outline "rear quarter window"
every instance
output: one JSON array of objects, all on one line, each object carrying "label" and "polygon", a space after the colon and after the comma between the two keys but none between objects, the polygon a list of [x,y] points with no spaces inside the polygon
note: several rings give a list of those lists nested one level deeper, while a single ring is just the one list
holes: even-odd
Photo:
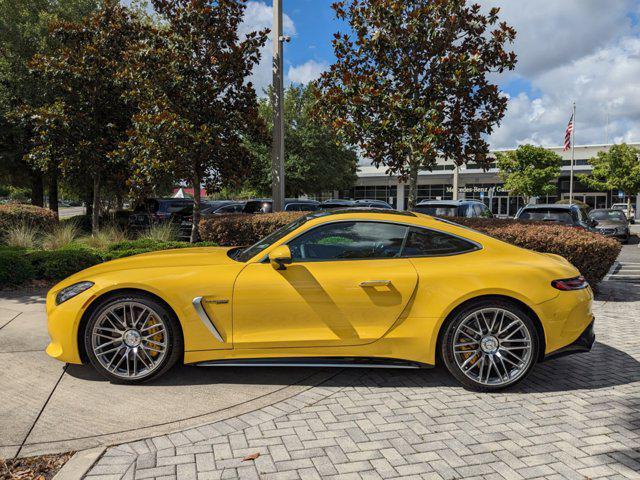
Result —
[{"label": "rear quarter window", "polygon": [[472,242],[459,237],[442,232],[412,227],[408,233],[408,237],[402,252],[402,257],[418,257],[439,256],[454,255],[473,251],[479,249],[478,245]]}]

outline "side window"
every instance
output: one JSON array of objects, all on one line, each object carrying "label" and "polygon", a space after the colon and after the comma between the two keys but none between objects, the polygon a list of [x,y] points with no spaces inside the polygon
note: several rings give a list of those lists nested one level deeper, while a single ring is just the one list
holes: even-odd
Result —
[{"label": "side window", "polygon": [[317,227],[288,243],[293,259],[299,261],[343,259],[358,259],[389,258],[399,256],[407,228],[404,226],[390,223],[372,222],[337,222]]},{"label": "side window", "polygon": [[434,256],[449,255],[467,252],[477,249],[476,245],[461,238],[457,237],[441,232],[417,228],[411,228],[404,248],[402,252],[402,257]]},{"label": "side window", "polygon": [[165,210],[169,213],[174,213],[179,211],[189,205],[188,203],[184,202],[173,202],[169,204],[168,204]]}]

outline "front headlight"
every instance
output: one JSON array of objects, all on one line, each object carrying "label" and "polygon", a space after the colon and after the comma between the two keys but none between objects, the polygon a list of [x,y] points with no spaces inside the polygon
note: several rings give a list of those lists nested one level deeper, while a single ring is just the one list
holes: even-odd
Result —
[{"label": "front headlight", "polygon": [[89,281],[84,281],[72,285],[61,290],[60,290],[56,296],[56,304],[58,305],[74,297],[88,289],[95,284]]}]

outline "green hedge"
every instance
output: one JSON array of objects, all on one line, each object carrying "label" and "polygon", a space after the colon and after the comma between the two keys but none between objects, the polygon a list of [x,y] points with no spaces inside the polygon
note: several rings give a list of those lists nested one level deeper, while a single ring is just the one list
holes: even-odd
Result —
[{"label": "green hedge", "polygon": [[138,254],[161,250],[199,246],[216,246],[212,243],[199,243],[194,245],[184,242],[159,242],[151,240],[134,240],[114,243],[105,250],[99,250],[80,244],[76,244],[57,250],[28,250],[4,247],[0,247],[0,287],[19,285],[30,280],[43,280],[54,281],[63,279],[77,272],[92,266],[106,261]]},{"label": "green hedge", "polygon": [[77,272],[102,262],[103,260],[98,251],[89,248],[75,247],[67,247],[62,249],[49,251],[43,250],[30,251],[26,255],[34,270],[35,279],[52,280],[60,280]]},{"label": "green hedge", "polygon": [[[558,254],[570,261],[588,280],[594,287],[604,277],[619,254],[621,247],[617,241],[598,234],[559,225],[537,222],[524,222],[507,219],[478,219],[454,218],[455,222],[475,229],[499,239],[521,247],[541,252]],[[284,213],[249,215],[237,214],[216,216],[202,220],[200,224],[200,230],[203,240],[216,242],[222,245],[249,245],[302,215],[301,211]]]},{"label": "green hedge", "polygon": [[12,286],[21,284],[34,278],[34,270],[24,251],[19,249],[2,248],[0,251],[0,286],[7,285]]}]

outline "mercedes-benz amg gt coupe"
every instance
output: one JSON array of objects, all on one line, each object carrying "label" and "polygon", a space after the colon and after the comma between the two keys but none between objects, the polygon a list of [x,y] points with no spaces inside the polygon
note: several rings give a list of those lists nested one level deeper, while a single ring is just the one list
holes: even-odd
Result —
[{"label": "mercedes-benz amg gt coupe", "polygon": [[536,363],[558,355],[589,350],[594,342],[591,288],[574,266],[560,256],[526,250],[450,222],[417,213],[364,209],[313,211],[248,247],[196,247],[143,254],[100,264],[80,272],[55,285],[47,295],[48,326],[51,339],[46,352],[63,363],[89,363],[112,382],[137,383],[159,377],[177,362],[205,366],[299,366],[423,368],[443,364],[463,386],[482,391],[499,390],[525,379]]}]

